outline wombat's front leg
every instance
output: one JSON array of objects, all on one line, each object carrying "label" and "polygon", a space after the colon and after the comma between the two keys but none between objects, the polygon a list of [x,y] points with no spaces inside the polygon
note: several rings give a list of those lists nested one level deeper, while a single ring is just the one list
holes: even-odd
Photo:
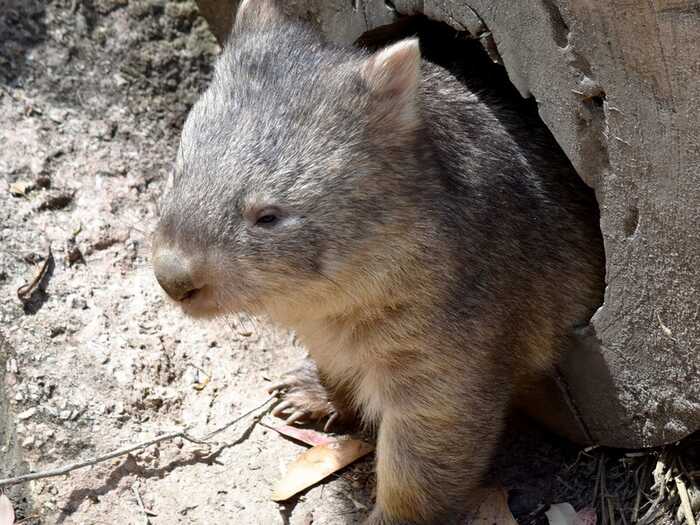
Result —
[{"label": "wombat's front leg", "polygon": [[346,402],[336,391],[325,384],[314,361],[307,357],[299,368],[285,374],[281,380],[268,388],[269,392],[277,391],[282,393],[282,402],[272,411],[273,415],[285,418],[288,425],[298,421],[318,421],[326,419],[324,430],[328,430],[333,423],[347,423],[352,417],[351,412]]},{"label": "wombat's front leg", "polygon": [[[383,416],[379,432],[377,451],[377,505],[364,525],[445,525],[462,523],[474,503],[482,476],[486,470],[500,435],[508,404],[508,386],[505,392],[495,391],[503,385],[496,382],[498,388],[492,386],[483,392],[473,391],[462,399],[453,399],[449,404],[441,394],[432,403],[426,402],[424,409],[403,411],[390,408]],[[418,390],[413,392],[414,398],[423,394]],[[443,379],[447,385],[450,379]]]}]

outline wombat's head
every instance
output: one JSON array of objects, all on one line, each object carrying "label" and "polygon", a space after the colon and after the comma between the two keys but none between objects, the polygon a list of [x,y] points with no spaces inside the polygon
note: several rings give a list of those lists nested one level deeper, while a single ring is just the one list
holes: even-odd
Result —
[{"label": "wombat's head", "polygon": [[295,309],[319,308],[371,293],[372,281],[378,279],[376,264],[402,236],[408,236],[416,214],[412,203],[425,188],[417,176],[416,146],[420,121],[419,108],[420,54],[416,40],[405,40],[371,55],[326,44],[309,27],[286,19],[271,0],[247,0],[241,4],[231,38],[217,65],[212,84],[191,111],[185,125],[173,177],[163,200],[162,215],[154,237],[153,269],[162,288],[192,316],[209,316],[237,311],[294,313]]}]

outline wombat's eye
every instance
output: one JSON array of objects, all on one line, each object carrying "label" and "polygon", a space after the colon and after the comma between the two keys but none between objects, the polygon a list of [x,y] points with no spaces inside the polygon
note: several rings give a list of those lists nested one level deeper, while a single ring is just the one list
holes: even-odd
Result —
[{"label": "wombat's eye", "polygon": [[263,224],[271,224],[277,221],[277,216],[276,216],[272,214],[267,214],[262,216],[257,219],[256,224],[260,225]]},{"label": "wombat's eye", "polygon": [[276,210],[267,209],[262,211],[258,216],[255,222],[255,225],[258,226],[268,227],[273,226],[279,221],[279,216]]}]

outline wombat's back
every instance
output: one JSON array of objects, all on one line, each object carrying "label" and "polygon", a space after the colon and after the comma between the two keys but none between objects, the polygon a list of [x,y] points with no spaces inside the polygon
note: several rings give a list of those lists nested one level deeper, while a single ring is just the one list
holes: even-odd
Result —
[{"label": "wombat's back", "polygon": [[473,93],[450,73],[440,67],[424,63],[423,102],[426,141],[434,151],[445,190],[433,207],[448,235],[452,251],[460,262],[462,279],[451,298],[454,308],[465,302],[490,304],[491,316],[510,319],[515,333],[512,339],[513,349],[525,373],[553,363],[575,326],[585,324],[602,300],[604,267],[604,256],[597,204],[592,190],[581,181],[543,124],[506,101],[496,99],[487,92]]}]

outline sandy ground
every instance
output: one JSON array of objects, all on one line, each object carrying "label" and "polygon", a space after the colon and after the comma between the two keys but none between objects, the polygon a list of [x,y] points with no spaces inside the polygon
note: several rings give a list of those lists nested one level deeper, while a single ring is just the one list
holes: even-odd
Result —
[{"label": "sandy ground", "polygon": [[[188,424],[199,435],[223,424],[266,398],[265,386],[304,355],[290,334],[277,333],[252,320],[194,324],[165,302],[149,269],[149,232],[156,220],[158,195],[171,164],[184,116],[207,81],[218,48],[191,2],[155,0],[0,0],[0,315],[0,369],[5,387],[0,397],[0,477],[55,467],[145,440]],[[270,499],[273,483],[304,448],[247,419],[219,436],[228,446],[210,449],[178,439],[60,477],[32,482],[7,491],[25,523],[106,524],[146,524],[136,493],[142,498],[150,523],[320,524],[359,523],[372,503],[371,457],[281,507]],[[544,523],[543,512],[552,501],[570,501],[578,508],[590,504],[599,470],[599,456],[585,454],[528,422],[513,422],[495,465],[493,479],[509,488],[511,507],[521,523]],[[41,288],[21,302],[16,290],[31,280],[47,261],[48,273]],[[608,483],[612,488],[626,474],[613,465]]]}]

